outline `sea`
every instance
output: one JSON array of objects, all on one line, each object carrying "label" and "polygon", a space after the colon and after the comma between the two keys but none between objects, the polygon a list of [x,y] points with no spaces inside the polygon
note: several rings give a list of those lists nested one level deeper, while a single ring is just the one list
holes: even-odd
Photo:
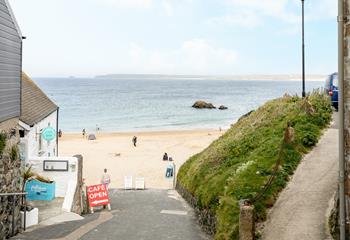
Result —
[{"label": "sea", "polygon": [[[64,132],[81,132],[83,128],[89,131],[95,131],[98,127],[100,131],[113,132],[155,131],[166,130],[225,129],[234,123],[244,114],[257,108],[269,100],[280,97],[287,93],[291,95],[301,95],[301,81],[293,81],[212,80],[174,79],[125,79],[81,78],[33,78],[39,86],[59,107],[59,127]],[[203,100],[212,103],[216,106],[225,105],[228,110],[208,109],[195,109],[191,107],[196,100]],[[306,82],[306,90],[321,89],[324,84],[321,80]]]}]

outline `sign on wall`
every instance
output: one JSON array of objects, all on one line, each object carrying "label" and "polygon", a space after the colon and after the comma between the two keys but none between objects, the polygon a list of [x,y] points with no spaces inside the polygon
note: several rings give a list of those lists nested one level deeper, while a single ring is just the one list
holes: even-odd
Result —
[{"label": "sign on wall", "polygon": [[43,163],[43,170],[46,171],[68,171],[68,161],[66,160],[44,160]]},{"label": "sign on wall", "polygon": [[42,138],[47,141],[51,141],[55,139],[56,139],[56,130],[53,128],[49,126],[50,127],[45,127],[47,128],[43,129],[42,134]]},{"label": "sign on wall", "polygon": [[104,184],[100,184],[98,185],[88,186],[87,189],[87,193],[89,205],[91,208],[94,207],[99,206],[106,205],[110,204],[109,199],[108,192],[105,185]]},{"label": "sign on wall", "polygon": [[25,186],[25,190],[27,193],[27,200],[41,200],[50,201],[54,199],[55,197],[55,182],[49,183],[45,183],[35,180],[31,180],[27,181]]}]

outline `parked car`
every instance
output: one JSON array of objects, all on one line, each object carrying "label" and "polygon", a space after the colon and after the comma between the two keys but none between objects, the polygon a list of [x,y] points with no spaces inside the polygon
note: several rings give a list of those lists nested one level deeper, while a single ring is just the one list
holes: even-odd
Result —
[{"label": "parked car", "polygon": [[326,78],[325,89],[327,95],[330,96],[332,103],[332,104],[338,111],[338,73],[333,73]]}]

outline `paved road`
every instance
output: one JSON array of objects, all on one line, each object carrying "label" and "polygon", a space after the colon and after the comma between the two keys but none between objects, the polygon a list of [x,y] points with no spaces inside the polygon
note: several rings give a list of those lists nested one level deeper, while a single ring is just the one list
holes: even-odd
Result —
[{"label": "paved road", "polygon": [[330,201],[337,188],[338,158],[338,133],[336,121],[338,116],[335,114],[335,121],[330,129],[327,130],[319,143],[310,154],[305,157],[297,169],[292,179],[288,185],[281,193],[275,205],[269,213],[263,235],[263,239],[268,240],[318,240],[331,239],[328,233],[327,222],[327,214],[329,210]]},{"label": "paved road", "polygon": [[161,240],[165,239],[178,240],[190,239],[193,240],[204,240],[210,238],[202,232],[196,221],[193,211],[175,191],[159,190],[131,191],[111,190],[112,207],[112,211],[102,210],[98,211],[94,214],[87,215],[84,220],[64,223],[57,225],[40,228],[18,236],[14,239],[60,239],[71,240],[79,239],[90,240],[97,239],[102,240],[106,239],[135,240]]}]

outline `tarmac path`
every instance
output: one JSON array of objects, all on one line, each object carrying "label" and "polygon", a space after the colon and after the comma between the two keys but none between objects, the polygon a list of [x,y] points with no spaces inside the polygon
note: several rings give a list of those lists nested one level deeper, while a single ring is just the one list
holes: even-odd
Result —
[{"label": "tarmac path", "polygon": [[338,131],[334,125],[331,129],[326,130],[316,147],[302,160],[288,186],[283,190],[274,206],[269,213],[262,236],[263,240],[317,240],[332,239],[329,234],[328,225],[328,216],[330,203],[337,188],[338,172]]},{"label": "tarmac path", "polygon": [[185,239],[194,240],[205,240],[210,239],[200,228],[197,224],[193,210],[187,204],[174,190],[147,190],[133,191],[115,190],[111,189],[110,195],[112,211],[104,210],[98,210],[93,214],[86,215],[84,219],[45,227],[41,227],[17,236],[12,239],[18,239],[35,240],[39,239],[72,240],[78,239],[91,240],[95,239],[104,240],[112,239],[129,240],[161,240],[165,239],[176,240],[181,240]]}]

